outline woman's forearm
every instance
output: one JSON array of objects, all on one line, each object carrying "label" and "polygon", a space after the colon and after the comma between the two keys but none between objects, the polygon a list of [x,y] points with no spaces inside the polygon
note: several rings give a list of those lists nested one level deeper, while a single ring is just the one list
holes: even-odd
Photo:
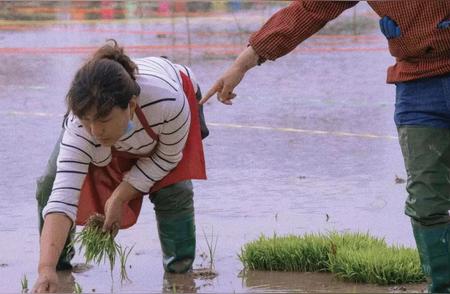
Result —
[{"label": "woman's forearm", "polygon": [[45,268],[55,269],[60,255],[62,251],[71,227],[73,222],[65,214],[59,213],[51,213],[46,216],[40,239],[40,256],[38,268],[39,272]]},{"label": "woman's forearm", "polygon": [[113,193],[112,196],[115,197],[123,203],[130,201],[134,199],[143,195],[144,194],[135,188],[129,183],[125,181],[122,181]]},{"label": "woman's forearm", "polygon": [[120,225],[122,216],[122,211],[124,204],[138,197],[142,197],[143,193],[138,190],[126,181],[122,181],[112,194],[105,204],[105,219],[103,227],[103,231],[111,231],[114,236],[116,235]]}]

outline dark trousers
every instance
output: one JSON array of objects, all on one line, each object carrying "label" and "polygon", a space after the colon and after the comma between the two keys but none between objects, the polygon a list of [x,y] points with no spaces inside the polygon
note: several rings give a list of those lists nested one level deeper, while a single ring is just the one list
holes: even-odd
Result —
[{"label": "dark trousers", "polygon": [[450,75],[435,77],[397,84],[396,94],[395,121],[398,129],[399,139],[408,178],[406,187],[408,194],[405,207],[405,212],[411,219],[414,235],[421,260],[423,270],[429,278],[429,292],[450,293],[450,236],[449,218],[450,200]]}]

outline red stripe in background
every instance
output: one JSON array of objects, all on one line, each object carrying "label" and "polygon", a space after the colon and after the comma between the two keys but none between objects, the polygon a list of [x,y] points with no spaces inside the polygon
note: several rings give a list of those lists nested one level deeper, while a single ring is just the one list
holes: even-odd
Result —
[{"label": "red stripe in background", "polygon": [[[189,49],[199,51],[214,51],[226,54],[238,54],[243,50],[244,46],[233,44],[217,44],[213,45],[201,44],[181,44],[179,45],[148,45],[126,46],[126,51],[131,52],[146,52],[166,50],[184,50]],[[71,47],[44,47],[40,48],[36,47],[6,47],[0,48],[0,54],[29,54],[33,55],[44,54],[77,54],[92,53],[99,48],[96,46],[73,46]],[[344,47],[306,47],[298,48],[293,52],[321,53],[322,52],[371,52],[386,51],[387,47]],[[322,43],[320,45],[336,46],[339,44],[337,43],[330,44]]]}]

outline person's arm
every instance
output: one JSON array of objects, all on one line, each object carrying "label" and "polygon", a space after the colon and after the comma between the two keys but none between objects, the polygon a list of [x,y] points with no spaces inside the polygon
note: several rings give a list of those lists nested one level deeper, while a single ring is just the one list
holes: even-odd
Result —
[{"label": "person's arm", "polygon": [[57,283],[56,266],[60,255],[62,251],[70,229],[72,225],[72,221],[64,214],[58,213],[51,213],[46,216],[40,240],[40,254],[38,268],[38,278],[33,288],[33,293],[57,292]]},{"label": "person's arm", "polygon": [[314,1],[298,0],[293,2],[287,7],[274,14],[262,27],[262,28],[251,36],[249,41],[249,45],[237,58],[221,77],[217,80],[199,103],[203,104],[211,97],[217,93],[218,100],[227,105],[232,105],[231,101],[236,95],[233,91],[236,86],[240,83],[248,70],[268,59],[273,60],[287,54],[297,47],[299,44],[322,28],[327,22],[337,17],[345,10],[357,4],[359,1]]},{"label": "person's arm", "polygon": [[[57,166],[56,177],[53,183],[53,187],[52,192],[46,205],[43,210],[44,223],[40,241],[40,257],[38,267],[38,278],[33,288],[33,292],[55,292],[57,284],[56,267],[59,257],[62,251],[70,229],[75,222],[77,212],[80,190],[86,176],[89,164],[91,162],[95,147],[88,142],[89,138],[79,137],[85,135],[75,122],[65,118],[64,124],[65,130],[60,146],[60,150],[57,161]],[[74,130],[78,131],[76,134]]]},{"label": "person's arm", "polygon": [[144,193],[138,190],[129,183],[123,180],[119,185],[113,192],[106,202],[104,208],[105,214],[105,218],[103,228],[102,228],[104,232],[111,232],[115,236],[120,228],[120,224],[122,215],[122,209],[124,204],[136,198],[141,197]]},{"label": "person's arm", "polygon": [[[100,162],[105,158],[110,158],[110,152],[108,148],[101,147],[94,143],[92,138],[71,114],[64,122],[65,131],[60,144],[60,151],[56,162],[57,167],[55,180],[54,180],[51,194],[47,203],[43,210],[43,217],[50,213],[65,213],[74,223],[76,218],[81,188],[87,175],[90,163],[96,160],[96,153],[100,154]],[[97,152],[96,149],[101,149],[105,152]],[[104,161],[105,165],[109,161]]]},{"label": "person's arm", "polygon": [[40,242],[41,247],[40,254],[40,259],[38,267],[38,271],[39,271],[45,268],[50,268],[55,269],[59,257],[61,253],[68,235],[70,229],[72,225],[72,221],[65,214],[61,213],[51,213],[46,216],[45,221],[42,232]]}]

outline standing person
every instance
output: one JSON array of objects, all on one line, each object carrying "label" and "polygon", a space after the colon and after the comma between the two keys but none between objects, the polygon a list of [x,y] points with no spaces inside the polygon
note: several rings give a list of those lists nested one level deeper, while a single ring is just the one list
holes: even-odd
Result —
[{"label": "standing person", "polygon": [[[411,219],[413,231],[424,272],[430,279],[429,292],[450,292],[449,218],[450,198],[450,1],[446,0],[423,1],[417,0],[408,1],[368,1],[369,6],[380,16],[380,28],[388,40],[389,50],[397,62],[388,68],[387,83],[396,84],[396,100],[394,117],[408,177],[407,186],[408,197],[406,201],[405,212]],[[319,30],[329,21],[337,17],[345,10],[357,4],[357,1],[317,1],[297,0],[275,14],[255,33],[250,37],[249,45],[217,81],[200,102],[202,104],[216,93],[218,100],[229,106],[236,95],[233,91],[243,78],[247,71],[267,60],[274,60],[292,51],[296,46]]]},{"label": "standing person", "polygon": [[52,154],[46,173],[38,182],[37,196],[43,220],[40,244],[39,275],[34,288],[35,292],[56,291],[57,282],[56,269],[70,268],[70,261],[74,249],[62,251],[68,240],[69,231],[77,224],[84,225],[89,216],[97,212],[105,215],[104,230],[113,232],[118,229],[132,226],[136,221],[141,207],[143,195],[148,194],[154,206],[163,256],[164,271],[180,273],[189,271],[195,258],[195,232],[192,179],[206,179],[198,101],[201,95],[191,69],[171,62],[165,58],[151,57],[131,60],[113,39],[107,44],[100,49],[77,72],[67,95],[68,112],[63,122],[64,130],[60,143]]}]

